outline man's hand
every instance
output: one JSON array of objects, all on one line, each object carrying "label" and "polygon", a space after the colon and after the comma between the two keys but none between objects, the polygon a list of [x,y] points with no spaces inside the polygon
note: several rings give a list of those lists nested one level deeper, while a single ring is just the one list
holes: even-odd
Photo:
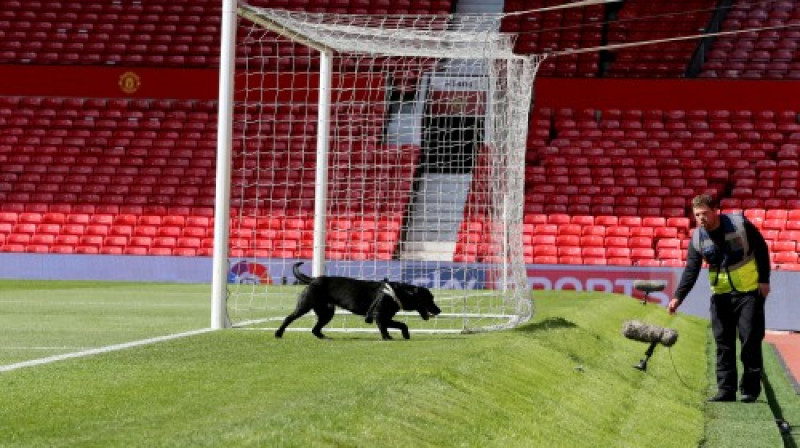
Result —
[{"label": "man's hand", "polygon": [[674,314],[681,303],[677,298],[672,298],[669,303],[667,307],[670,314]]},{"label": "man's hand", "polygon": [[770,284],[766,283],[759,283],[758,289],[761,296],[766,299],[770,292]]}]

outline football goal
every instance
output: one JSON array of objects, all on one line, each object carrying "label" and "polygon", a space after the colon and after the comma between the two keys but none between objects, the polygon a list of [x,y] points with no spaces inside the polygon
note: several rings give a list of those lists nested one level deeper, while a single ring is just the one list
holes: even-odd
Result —
[{"label": "football goal", "polygon": [[[291,271],[297,262],[308,276],[330,275],[403,282],[430,288],[444,313],[426,323],[409,313],[400,313],[413,331],[470,332],[513,327],[530,319],[534,311],[523,256],[522,229],[525,140],[534,76],[541,57],[513,54],[514,36],[499,32],[499,15],[346,15],[259,8],[240,3],[223,36],[216,216],[231,216],[215,222],[213,326],[273,329],[294,307],[300,286]],[[377,331],[358,317],[342,312],[325,328],[329,331]],[[314,322],[300,320],[289,329],[308,328]]]}]

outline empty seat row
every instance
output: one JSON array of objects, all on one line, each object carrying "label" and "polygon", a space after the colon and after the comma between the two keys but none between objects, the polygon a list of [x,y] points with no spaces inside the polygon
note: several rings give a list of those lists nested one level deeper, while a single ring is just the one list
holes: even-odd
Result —
[{"label": "empty seat row", "polygon": [[[218,2],[203,0],[190,4],[138,2],[123,4],[119,2],[10,2],[16,7],[5,7],[0,13],[0,63],[15,64],[41,64],[136,65],[170,67],[209,67],[219,65],[219,46],[221,7]],[[314,12],[326,12],[344,14],[368,14],[384,16],[388,14],[448,14],[452,11],[453,0],[334,0],[254,0],[251,5]],[[293,49],[282,58],[275,58],[274,63],[292,66]],[[306,51],[297,57],[296,63],[314,64]],[[239,45],[237,61],[244,63],[245,49]],[[248,36],[244,29],[238,36]]]},{"label": "empty seat row", "polygon": [[[600,46],[602,42],[602,25],[604,13],[602,6],[589,6],[582,8],[548,10],[541,12],[529,12],[535,10],[552,6],[551,2],[542,0],[530,1],[508,0],[504,2],[505,13],[511,13],[502,19],[501,31],[519,33],[515,45],[515,51],[524,54],[556,52],[573,48],[587,48]],[[563,77],[595,77],[599,70],[599,56],[597,52],[589,52],[582,54],[558,56],[545,59],[537,71],[538,76]]]},{"label": "empty seat row", "polygon": [[[675,37],[699,34],[707,25],[717,4],[715,0],[687,0],[668,2],[652,2],[645,0],[627,0],[619,12],[619,20],[608,24],[608,45],[671,39]],[[607,72],[608,77],[681,77],[685,74],[688,64],[697,45],[696,41],[666,41],[658,44],[635,46],[614,51],[614,57]]]},{"label": "empty seat row", "polygon": [[[0,246],[4,252],[128,254],[141,255],[210,255],[213,244],[213,219],[207,216],[153,215],[97,215],[48,213],[33,219],[33,213],[24,213],[15,217],[13,212],[1,212],[0,217]],[[283,218],[273,217],[264,219],[265,228],[247,227],[252,218],[234,217],[231,222],[230,246],[233,253],[248,257],[257,251],[262,255],[267,251],[278,251],[287,256],[296,256],[302,250],[309,250],[313,244],[312,231],[306,230],[308,219],[287,216]],[[399,240],[400,222],[386,219],[367,221],[336,218],[329,222],[328,243],[330,251],[339,253],[338,258],[349,259],[353,256],[390,256],[396,249]]]},{"label": "empty seat row", "polygon": [[721,35],[714,40],[712,47],[706,54],[701,77],[710,78],[781,79],[800,79],[800,68],[794,56],[800,31],[786,25],[800,24],[800,12],[795,3],[787,2],[738,3],[728,12],[720,30],[725,32],[755,29],[759,31]]},{"label": "empty seat row", "polygon": [[[700,111],[620,109],[577,109],[560,108],[534,110],[531,117],[532,130],[543,129],[538,138],[528,139],[523,235],[525,258],[528,263],[570,263],[651,266],[683,266],[690,228],[689,204],[694,195],[708,191],[721,199],[725,211],[745,211],[754,223],[761,228],[774,254],[791,252],[791,243],[800,240],[797,221],[789,218],[791,209],[800,209],[800,198],[778,197],[774,188],[758,198],[742,198],[730,195],[737,182],[774,182],[774,186],[796,187],[798,145],[790,142],[797,123],[797,111]],[[624,118],[634,120],[650,119],[665,123],[693,120],[728,123],[732,128],[752,126],[754,122],[783,123],[787,126],[781,137],[786,142],[759,146],[758,157],[744,157],[745,147],[734,149],[696,147],[693,151],[714,151],[715,157],[676,160],[673,149],[665,150],[671,143],[623,147],[621,153],[635,158],[619,158],[631,162],[616,166],[610,157],[569,152],[573,136],[563,137],[560,131],[564,128],[578,130],[574,141],[582,141],[582,134],[595,131],[603,126],[574,126],[580,120],[601,124],[604,120],[620,120]],[[483,222],[468,221],[462,226],[455,257],[460,260],[480,261],[493,255],[481,243],[488,237]],[[773,260],[780,268],[795,269],[791,255],[773,255]],[[601,148],[614,148],[620,141],[600,135]],[[667,186],[641,186],[639,180],[658,178]],[[606,178],[613,179],[608,185],[597,185]],[[728,151],[738,155],[730,158],[723,157]],[[573,155],[565,156],[560,153],[565,150]],[[555,139],[567,140],[553,145]],[[626,179],[636,177],[635,183]]]},{"label": "empty seat row", "polygon": [[[18,251],[22,240],[35,239],[36,252],[41,252],[51,237],[69,236],[88,237],[103,251],[107,241],[120,248],[124,238],[210,238],[215,190],[215,123],[214,102],[139,100],[0,97],[0,117],[12,132],[0,140],[0,198],[0,230],[3,235],[13,235],[8,251]],[[408,202],[414,172],[420,152],[417,146],[393,146],[378,144],[377,135],[384,116],[380,107],[353,106],[334,108],[334,131],[348,134],[332,150],[329,203],[331,211],[346,213],[380,212],[387,220],[386,226],[370,230],[354,226],[330,230],[331,242],[376,240],[382,246],[396,246],[399,221]],[[236,139],[232,173],[234,193],[231,203],[234,211],[251,207],[263,212],[311,213],[314,206],[314,127],[304,127],[283,139],[273,139],[267,147],[252,139]],[[282,113],[290,120],[302,121],[309,114],[316,114],[316,106],[278,104],[236,109],[239,119],[273,121]],[[236,218],[231,231],[238,243],[260,240],[276,241],[287,236],[279,234],[250,233],[240,227],[246,221]],[[83,120],[84,114],[113,123],[125,123],[127,128],[110,131],[94,125],[96,120]],[[171,122],[182,124],[163,131],[151,124],[160,119],[160,125]],[[52,126],[56,116],[71,117],[60,126]],[[69,239],[82,252],[92,245]],[[205,225],[190,216],[199,211],[207,221]],[[63,241],[49,246],[65,252]],[[177,247],[182,254],[189,254],[191,247]],[[186,219],[182,225],[166,213]],[[180,141],[192,142],[184,147],[173,146]],[[188,123],[198,123],[198,128],[187,129]],[[352,127],[363,122],[371,126]]]}]

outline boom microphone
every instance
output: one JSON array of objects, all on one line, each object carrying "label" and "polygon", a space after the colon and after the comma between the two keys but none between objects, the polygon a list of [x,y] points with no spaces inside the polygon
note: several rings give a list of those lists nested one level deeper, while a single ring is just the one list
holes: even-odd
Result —
[{"label": "boom microphone", "polygon": [[632,321],[626,321],[623,325],[622,333],[625,338],[647,343],[660,343],[667,347],[674,345],[678,338],[678,334],[676,330],[649,324],[639,321],[634,320]]},{"label": "boom microphone", "polygon": [[678,338],[678,334],[676,330],[649,324],[639,321],[626,321],[623,325],[622,333],[625,338],[647,343],[651,343],[645,354],[645,358],[641,359],[639,363],[632,367],[645,372],[647,368],[647,363],[659,343],[667,347],[674,345]]}]

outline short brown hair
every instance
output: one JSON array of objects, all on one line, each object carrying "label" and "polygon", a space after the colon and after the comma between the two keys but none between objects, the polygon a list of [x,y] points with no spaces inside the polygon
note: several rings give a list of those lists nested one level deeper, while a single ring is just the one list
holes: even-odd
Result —
[{"label": "short brown hair", "polygon": [[708,194],[701,194],[694,197],[691,204],[692,208],[705,207],[710,208],[708,209],[713,209],[717,208],[716,200],[712,196]]}]

